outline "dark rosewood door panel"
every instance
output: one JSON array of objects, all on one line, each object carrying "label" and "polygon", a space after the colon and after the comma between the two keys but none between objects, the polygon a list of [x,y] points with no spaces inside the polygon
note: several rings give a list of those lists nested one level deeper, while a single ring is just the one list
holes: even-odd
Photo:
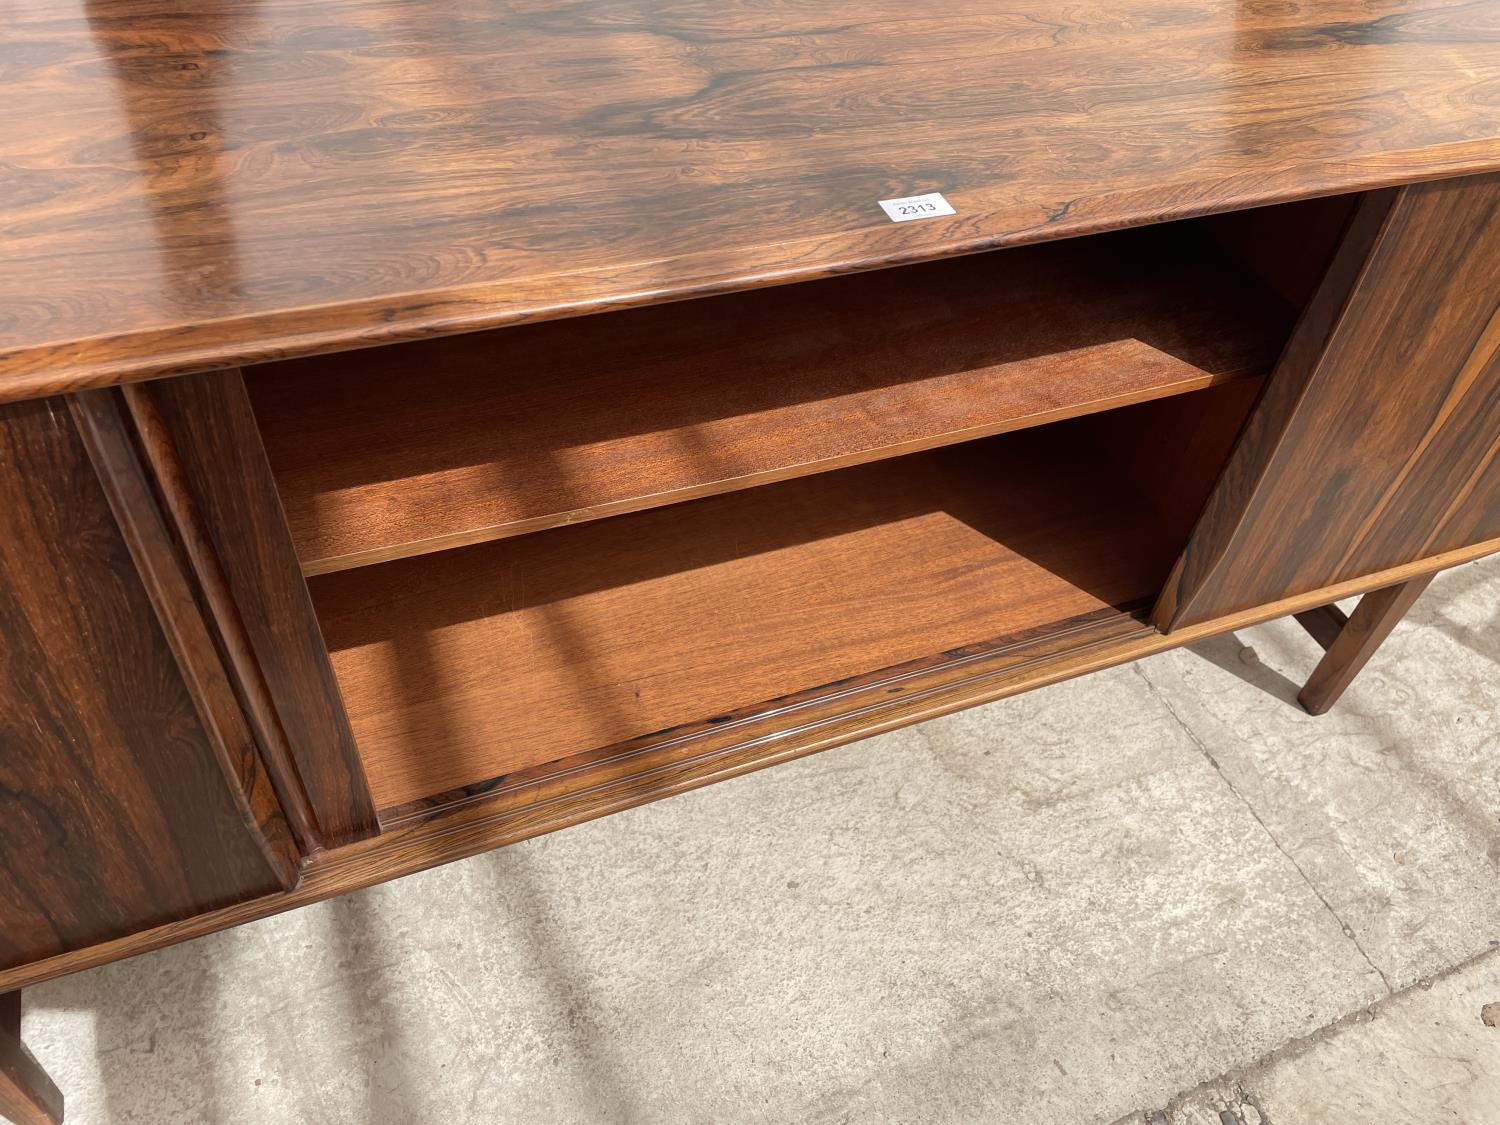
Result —
[{"label": "dark rosewood door panel", "polygon": [[240,638],[236,662],[243,686],[260,702],[250,710],[263,716],[260,727],[286,785],[297,787],[288,809],[305,810],[306,832],[319,846],[334,847],[375,834],[378,824],[353,739],[240,372],[229,370],[153,382],[123,391],[125,406],[140,435],[143,456],[153,470],[177,525],[196,529],[194,567],[219,589],[213,608],[222,633]]},{"label": "dark rosewood door panel", "polygon": [[53,398],[0,407],[0,970],[295,885],[299,856],[166,530],[109,397],[85,407]]},{"label": "dark rosewood door panel", "polygon": [[1185,626],[1500,537],[1500,176],[1491,174],[1372,193],[1362,201],[1325,280],[1297,329],[1157,607],[1158,625]]}]

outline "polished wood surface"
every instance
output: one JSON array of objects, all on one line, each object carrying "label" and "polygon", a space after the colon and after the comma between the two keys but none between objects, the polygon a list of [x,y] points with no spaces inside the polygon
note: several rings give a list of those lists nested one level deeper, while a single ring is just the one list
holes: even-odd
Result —
[{"label": "polished wood surface", "polygon": [[21,994],[19,989],[0,995],[0,1117],[17,1125],[58,1125],[63,1119],[63,1099],[59,1090],[20,1039],[21,1023]]},{"label": "polished wood surface", "polygon": [[1179,627],[1500,536],[1500,176],[1489,175],[1377,193],[1364,199],[1328,275],[1298,328],[1157,609],[1158,623]]},{"label": "polished wood surface", "polygon": [[[1500,0],[1076,6],[965,0],[920,13],[888,3],[476,0],[232,0],[195,12],[155,0],[15,0],[0,32],[0,401],[0,523],[0,990],[297,905],[857,738],[1373,588],[1307,689],[1314,710],[1335,696],[1431,571],[1500,547],[1500,55]],[[1240,372],[1236,349],[1274,346],[1282,332],[1241,332],[1260,306],[1213,288],[1238,276],[1217,268],[1170,300],[1151,279],[1182,259],[1119,254],[1109,273],[1040,286],[1015,263],[1101,253],[1102,243],[934,266],[862,281],[829,276],[1353,190],[1366,193],[1231,462],[1213,485],[1245,405],[1196,416],[1198,396],[1246,396],[1253,379],[936,451],[887,455],[1187,389]],[[504,326],[508,332],[269,371],[260,422],[302,468],[279,482],[294,510],[295,546],[239,372],[214,369]],[[1293,225],[1217,218],[1220,233],[1296,305],[1321,272]],[[955,215],[891,225],[875,202],[930,189],[946,193]],[[882,294],[884,315],[801,306],[785,282],[822,278],[806,291]],[[515,327],[590,312],[762,288],[720,305],[617,313],[586,324]],[[297,555],[316,570],[504,535],[512,537],[314,577],[329,659]],[[518,537],[512,533],[752,484],[763,486]],[[9,1014],[0,1001],[0,1098],[14,1090]],[[54,400],[26,398],[184,372],[192,377]],[[714,333],[758,353],[684,348],[676,332]],[[949,291],[900,292],[941,269],[972,280]],[[1345,217],[1335,203],[1306,241],[1319,248]],[[1039,302],[1018,318],[992,302],[1024,290]],[[806,362],[831,325],[830,368]],[[617,333],[635,358],[621,364],[602,342]]]},{"label": "polished wood surface", "polygon": [[1325,654],[1299,694],[1298,700],[1311,715],[1325,714],[1337,701],[1373,656],[1383,642],[1431,583],[1432,575],[1423,575],[1399,584],[1374,590],[1364,595],[1353,613],[1326,646]]},{"label": "polished wood surface", "polygon": [[[195,704],[222,693],[223,684],[211,682],[210,655],[192,636],[192,601],[170,591],[172,560],[159,542],[151,545],[155,606],[90,456],[63,400],[47,399],[0,407],[0,802],[0,966],[19,966],[280,889],[285,881],[267,852],[265,837],[286,838],[267,814],[259,783],[247,779],[250,797],[235,793],[232,778],[254,773],[253,750],[242,743],[216,746],[226,715],[215,702],[206,721]],[[139,544],[149,528],[138,522],[128,532]]]},{"label": "polished wood surface", "polygon": [[241,629],[250,652],[244,654],[265,687],[317,829],[316,846],[337,846],[377,831],[374,809],[305,583],[302,577],[240,374],[231,370],[157,382],[125,393],[145,434],[148,455],[165,477],[178,473],[192,503],[202,531],[214,556],[204,567],[218,566],[233,609],[227,630]]},{"label": "polished wood surface", "polygon": [[[292,754],[284,727],[227,576],[168,427],[157,407],[151,384],[132,384],[122,387],[116,397],[129,417],[144,472],[148,475],[199,588],[205,615],[210,619],[243,705],[243,718],[252,727],[282,811],[294,833],[300,853],[310,852],[322,844],[314,808]],[[108,389],[76,393],[70,400],[76,402],[108,395]]]},{"label": "polished wood surface", "polygon": [[1291,311],[1193,224],[1160,227],[689,303],[262,366],[245,374],[304,571],[316,574],[747,487],[1179,393],[1270,370],[1290,328]]},{"label": "polished wood surface", "polygon": [[[717,722],[731,712],[968,646],[1047,630],[1098,611],[1148,607],[1187,535],[1192,513],[1172,527],[1147,492],[1076,438],[1077,422],[1051,426],[612,519],[312,579],[314,597],[377,807],[386,809],[642,736],[702,722]],[[1149,404],[1112,413],[1109,418],[1160,449]],[[1217,458],[1186,478],[1204,494],[1227,449],[1221,444]],[[1243,408],[1248,399],[1232,384],[1194,397],[1232,396]]]},{"label": "polished wood surface", "polygon": [[781,712],[761,724],[742,724],[696,737],[649,746],[640,754],[604,761],[570,773],[556,773],[513,789],[501,788],[387,827],[379,836],[313,856],[295,890],[214,911],[19,968],[0,971],[0,988],[17,988],[148,951],[349,892],[887,731],[1101,670],[1425,574],[1447,569],[1500,551],[1497,539],[1167,634],[1116,614],[1045,642],[1028,641],[990,653],[972,663],[942,666],[897,684],[884,683],[850,699],[824,699],[806,723],[788,724]]},{"label": "polished wood surface", "polygon": [[[919,12],[893,0],[850,3],[558,0],[225,0],[200,10],[161,0],[12,0],[0,32],[0,137],[0,396],[8,397],[741,288],[1295,198],[1500,168],[1500,0],[1327,0],[1309,3],[1123,1],[1104,6],[1025,0],[959,0]],[[940,189],[955,215],[893,225],[876,202]]]},{"label": "polished wood surface", "polygon": [[246,828],[284,889],[296,885],[303,851],[291,831],[256,739],[242,711],[237,689],[216,648],[214,634],[200,609],[196,579],[179,553],[172,531],[157,504],[150,477],[138,457],[120,402],[120,391],[101,389],[68,396],[69,409],[168,645],[200,721],[206,742]]}]

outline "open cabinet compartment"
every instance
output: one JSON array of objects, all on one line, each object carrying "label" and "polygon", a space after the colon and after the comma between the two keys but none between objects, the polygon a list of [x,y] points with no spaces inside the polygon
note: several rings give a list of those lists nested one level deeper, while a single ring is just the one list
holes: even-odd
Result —
[{"label": "open cabinet compartment", "polygon": [[1171,225],[687,302],[261,366],[247,380],[304,570],[316,574],[671,503],[1017,429],[1266,373],[1291,325],[1291,308],[1191,223]]},{"label": "open cabinet compartment", "polygon": [[440,805],[651,758],[665,769],[706,741],[790,726],[932,683],[984,654],[1065,648],[1069,637],[1149,632],[1148,615],[1319,270],[1263,275],[1250,264],[1265,229],[1291,231],[1290,214],[1313,219],[1321,237],[1298,231],[1313,258],[1333,247],[1339,211],[1322,204],[1150,228],[679,304],[261,366],[245,375],[375,803],[387,822]]},{"label": "open cabinet compartment", "polygon": [[[634,740],[785,704],[785,698],[987,643],[1000,644],[1072,627],[1080,621],[1145,615],[1182,545],[1218,465],[1249,404],[1253,383],[1209,390],[1182,448],[1159,443],[1154,404],[595,522],[314,577],[309,583],[377,807],[388,810]],[[1134,435],[1142,463],[1132,466],[1115,452]],[[1153,496],[1141,483],[1154,475],[1169,496]],[[1165,472],[1145,463],[1158,454],[1174,462]],[[1104,420],[1131,432],[1099,434]]]}]

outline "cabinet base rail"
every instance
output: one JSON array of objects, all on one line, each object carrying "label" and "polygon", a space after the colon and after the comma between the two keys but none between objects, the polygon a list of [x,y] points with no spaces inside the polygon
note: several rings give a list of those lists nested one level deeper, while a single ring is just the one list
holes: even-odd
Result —
[{"label": "cabinet base rail", "polygon": [[1499,538],[1166,634],[1146,629],[1078,645],[1070,651],[973,679],[884,710],[864,712],[856,722],[815,724],[772,738],[714,748],[653,771],[650,777],[619,775],[541,800],[520,791],[432,811],[430,815],[388,825],[381,835],[309,856],[298,885],[290,891],[256,898],[0,972],[0,989],[17,989],[383,882],[819,751],[977,704],[1003,698],[1281,617],[1303,614],[1344,599],[1408,583],[1500,551]]}]

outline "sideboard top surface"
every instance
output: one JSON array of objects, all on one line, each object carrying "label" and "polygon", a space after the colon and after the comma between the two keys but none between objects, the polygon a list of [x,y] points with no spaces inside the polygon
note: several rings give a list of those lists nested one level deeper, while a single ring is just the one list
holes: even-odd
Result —
[{"label": "sideboard top surface", "polygon": [[[7,0],[0,42],[0,398],[691,296],[1295,198],[1500,168],[1500,0],[1192,0],[951,0],[937,7],[883,0],[219,0],[191,11],[174,0]],[[956,214],[892,224],[877,201],[938,190]]]}]

